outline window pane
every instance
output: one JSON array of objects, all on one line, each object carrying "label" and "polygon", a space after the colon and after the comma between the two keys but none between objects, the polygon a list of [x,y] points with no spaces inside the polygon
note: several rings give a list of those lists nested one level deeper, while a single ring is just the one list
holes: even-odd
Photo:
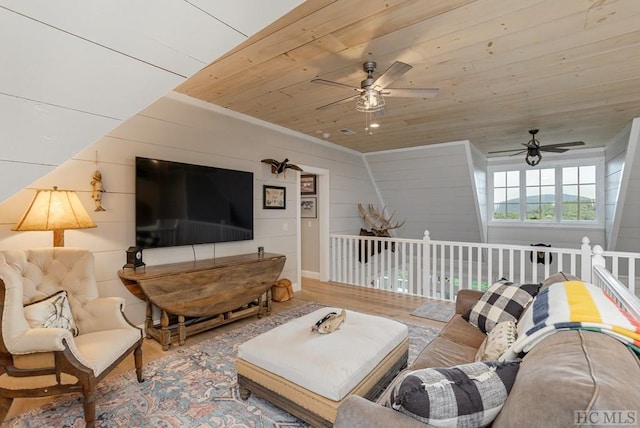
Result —
[{"label": "window pane", "polygon": [[578,204],[576,203],[563,203],[562,206],[562,220],[567,220],[572,221],[577,219]]},{"label": "window pane", "polygon": [[525,177],[526,181],[525,185],[530,186],[536,186],[540,184],[540,172],[536,169],[528,169],[525,173]]},{"label": "window pane", "polygon": [[541,186],[540,190],[541,194],[541,201],[546,203],[547,202],[555,202],[555,187],[553,186]]},{"label": "window pane", "polygon": [[596,197],[596,188],[595,184],[590,184],[586,185],[582,185],[580,186],[580,190],[581,202],[585,202],[585,198],[586,199],[588,203],[588,200],[595,201]]},{"label": "window pane", "polygon": [[541,217],[542,219],[547,221],[551,221],[555,220],[555,203],[546,203],[542,205],[541,210]]},{"label": "window pane", "polygon": [[498,203],[505,202],[506,198],[505,197],[505,189],[503,188],[494,188],[494,203]]},{"label": "window pane", "polygon": [[569,185],[567,186],[563,186],[563,199],[562,197],[563,202],[577,202],[578,196],[578,186],[576,185]]},{"label": "window pane", "polygon": [[596,181],[596,170],[595,165],[591,165],[589,166],[582,166],[579,168],[580,178],[580,183],[595,183]]},{"label": "window pane", "polygon": [[567,185],[568,184],[577,184],[578,182],[578,168],[576,167],[568,167],[562,169],[562,176],[563,184]]},{"label": "window pane", "polygon": [[506,172],[507,178],[507,186],[512,187],[518,187],[520,182],[519,177],[519,171],[508,171]]},{"label": "window pane", "polygon": [[527,202],[530,203],[536,202],[540,202],[540,188],[538,187],[528,187],[527,186],[526,191]]},{"label": "window pane", "polygon": [[555,169],[541,169],[540,172],[540,184],[543,185],[554,185],[555,183]]},{"label": "window pane", "polygon": [[507,201],[511,203],[519,203],[520,197],[520,189],[518,188],[507,188]]},{"label": "window pane", "polygon": [[579,220],[588,221],[592,221],[596,220],[595,209],[595,204],[593,203],[588,203],[584,204],[584,203],[580,205],[579,218]]},{"label": "window pane", "polygon": [[494,172],[494,187],[505,187],[506,185],[506,172],[500,171],[502,172]]},{"label": "window pane", "polygon": [[539,220],[540,218],[540,205],[538,204],[526,204],[527,208],[526,217],[529,220]]},{"label": "window pane", "polygon": [[519,219],[520,217],[520,208],[519,204],[507,204],[507,218],[512,219]]}]

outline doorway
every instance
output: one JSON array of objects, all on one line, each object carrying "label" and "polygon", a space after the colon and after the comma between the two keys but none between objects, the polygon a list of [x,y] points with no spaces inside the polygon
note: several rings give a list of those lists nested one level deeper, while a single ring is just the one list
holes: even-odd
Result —
[{"label": "doorway", "polygon": [[[330,202],[329,170],[315,167],[301,165],[305,175],[310,174],[316,176],[316,195],[302,195],[298,191],[297,198],[297,237],[297,283],[300,290],[302,282],[302,257],[303,255],[302,228],[308,226],[308,223],[303,225],[304,220],[310,221],[313,219],[306,217],[301,217],[301,210],[302,198],[304,197],[306,201],[315,199],[316,205],[316,217],[313,221],[313,226],[317,227],[317,253],[318,279],[325,282],[329,280],[329,232]],[[297,183],[298,189],[300,189],[300,178],[301,174],[298,174]]]}]

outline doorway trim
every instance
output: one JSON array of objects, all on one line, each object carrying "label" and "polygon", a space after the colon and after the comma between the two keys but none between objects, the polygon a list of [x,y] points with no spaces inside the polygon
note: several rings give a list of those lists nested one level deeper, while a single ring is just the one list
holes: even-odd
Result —
[{"label": "doorway trim", "polygon": [[[330,254],[329,249],[330,187],[330,171],[327,169],[314,167],[310,166],[300,165],[306,174],[313,174],[319,176],[317,190],[319,196],[318,201],[319,266],[319,280],[325,282],[329,281],[329,266]],[[297,209],[296,213],[297,225],[297,282],[301,289],[302,281],[302,268],[301,264],[302,256],[301,227],[302,224],[300,212],[300,174],[297,174],[296,184],[298,190],[296,194],[296,201]]]}]

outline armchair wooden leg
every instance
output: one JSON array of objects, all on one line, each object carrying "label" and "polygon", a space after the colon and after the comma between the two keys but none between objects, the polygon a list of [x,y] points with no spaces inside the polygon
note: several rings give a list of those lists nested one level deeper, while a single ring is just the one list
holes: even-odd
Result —
[{"label": "armchair wooden leg", "polygon": [[0,397],[0,425],[2,425],[6,416],[7,415],[13,401],[13,398],[5,397]]},{"label": "armchair wooden leg", "polygon": [[94,428],[95,424],[95,385],[92,387],[84,390],[84,403],[83,403],[86,428]]},{"label": "armchair wooden leg", "polygon": [[144,381],[142,374],[142,346],[140,343],[140,346],[136,347],[134,351],[134,359],[136,371],[137,379],[140,383]]}]

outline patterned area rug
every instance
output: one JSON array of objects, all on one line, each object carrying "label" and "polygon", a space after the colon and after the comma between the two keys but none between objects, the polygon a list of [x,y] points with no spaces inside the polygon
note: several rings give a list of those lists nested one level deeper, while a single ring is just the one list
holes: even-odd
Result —
[{"label": "patterned area rug", "polygon": [[436,321],[447,322],[452,318],[455,312],[455,303],[444,301],[428,301],[416,309],[411,315],[418,317],[436,320]]},{"label": "patterned area rug", "polygon": [[[145,364],[143,371],[145,382],[138,384],[134,371],[112,377],[98,385],[96,396],[96,427],[276,427],[281,428],[308,427],[308,425],[268,402],[253,395],[246,401],[240,399],[236,379],[235,362],[238,346],[250,338],[267,331],[291,319],[299,317],[323,307],[313,302],[291,310],[259,319],[252,323],[198,344],[182,347],[175,353]],[[85,427],[82,404],[79,393],[56,397],[52,402],[4,422],[6,427]],[[417,355],[437,334],[436,329],[408,324],[410,337],[409,364]]]}]

